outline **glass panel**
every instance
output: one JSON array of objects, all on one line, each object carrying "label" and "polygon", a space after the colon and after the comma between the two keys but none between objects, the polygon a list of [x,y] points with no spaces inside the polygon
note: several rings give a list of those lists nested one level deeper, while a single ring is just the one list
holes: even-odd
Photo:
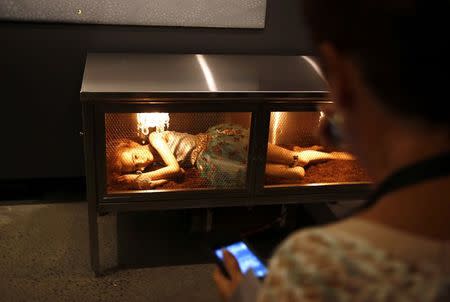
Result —
[{"label": "glass panel", "polygon": [[107,192],[155,190],[228,189],[242,189],[246,187],[247,179],[247,165],[251,112],[210,112],[180,113],[154,112],[152,113],[105,113],[106,160]]},{"label": "glass panel", "polygon": [[321,115],[320,112],[271,112],[266,169],[265,185],[296,185],[315,184],[338,183],[361,182],[369,182],[369,178],[363,169],[359,165],[352,155],[341,150],[328,150],[318,144],[317,133]]}]

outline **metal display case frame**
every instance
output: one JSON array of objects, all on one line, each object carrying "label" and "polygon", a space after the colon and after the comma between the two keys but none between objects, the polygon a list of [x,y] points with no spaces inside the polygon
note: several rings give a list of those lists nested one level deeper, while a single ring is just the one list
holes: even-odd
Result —
[{"label": "metal display case frame", "polygon": [[[112,215],[126,211],[184,209],[308,203],[321,203],[363,199],[369,191],[369,183],[365,182],[300,185],[265,186],[264,177],[271,112],[318,112],[318,106],[331,103],[324,80],[313,58],[300,56],[206,55],[110,54],[95,53],[88,54],[80,97],[82,104],[82,110],[88,205],[91,260],[92,269],[97,275],[105,270],[105,266],[113,266],[118,263],[106,265],[102,262],[100,224],[105,214]],[[105,113],[132,113],[136,112],[251,112],[251,123],[246,188],[229,190],[213,189],[177,190],[144,190],[115,193],[106,190]],[[189,79],[189,85],[182,82],[164,84],[157,77],[160,71],[165,79]],[[215,75],[215,82],[212,88],[207,75]],[[209,62],[206,71],[202,62]],[[162,88],[154,87],[155,80]],[[146,72],[147,68],[152,69],[152,73]],[[111,233],[115,231],[114,222]],[[192,71],[193,66],[199,67]]]}]

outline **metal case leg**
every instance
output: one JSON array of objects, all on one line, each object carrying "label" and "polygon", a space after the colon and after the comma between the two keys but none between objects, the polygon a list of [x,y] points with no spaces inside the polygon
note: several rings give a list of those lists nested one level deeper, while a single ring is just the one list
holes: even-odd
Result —
[{"label": "metal case leg", "polygon": [[105,274],[109,271],[114,271],[118,266],[118,256],[117,233],[117,213],[112,213],[104,215],[91,214],[90,212],[90,243],[91,263],[91,267],[97,277]]}]

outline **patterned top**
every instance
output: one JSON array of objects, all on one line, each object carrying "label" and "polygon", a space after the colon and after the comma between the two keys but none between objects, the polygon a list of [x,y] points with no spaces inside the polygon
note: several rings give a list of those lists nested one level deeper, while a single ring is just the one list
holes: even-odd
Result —
[{"label": "patterned top", "polygon": [[195,135],[187,133],[172,131],[164,131],[164,137],[170,150],[180,165],[187,168],[194,167],[198,168],[201,176],[207,178],[215,186],[227,187],[232,186],[236,186],[240,187],[245,186],[246,167],[248,152],[249,134],[249,130],[239,125],[224,123],[209,128],[205,133],[200,133]]},{"label": "patterned top", "polygon": [[[334,225],[300,231],[289,237],[277,250],[270,262],[269,273],[256,297],[259,302],[276,301],[442,301],[450,301],[450,242],[429,240],[360,219],[353,218]],[[246,289],[245,280],[238,292]]]},{"label": "patterned top", "polygon": [[168,147],[172,152],[180,165],[185,166],[189,166],[190,164],[189,158],[192,151],[196,145],[196,136],[191,134],[171,131],[165,131],[164,136],[167,142]]},{"label": "patterned top", "polygon": [[206,148],[199,155],[197,159],[196,165],[202,177],[206,178],[212,187],[228,189],[233,188],[245,188],[246,184],[248,151],[249,141],[249,130],[239,125],[227,123],[222,123],[209,128],[206,133],[208,140],[206,144]]}]

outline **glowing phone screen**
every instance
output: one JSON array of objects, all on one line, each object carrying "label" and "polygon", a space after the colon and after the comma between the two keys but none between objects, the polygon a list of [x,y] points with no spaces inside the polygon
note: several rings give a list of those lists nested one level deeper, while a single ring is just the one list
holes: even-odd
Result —
[{"label": "glowing phone screen", "polygon": [[[223,248],[229,251],[233,255],[234,255],[238,262],[241,270],[245,274],[250,268],[253,272],[257,277],[264,277],[267,273],[267,269],[266,267],[249,248],[244,242],[239,242],[226,246]],[[223,254],[222,249],[216,249],[215,252],[217,257],[223,260]]]}]

